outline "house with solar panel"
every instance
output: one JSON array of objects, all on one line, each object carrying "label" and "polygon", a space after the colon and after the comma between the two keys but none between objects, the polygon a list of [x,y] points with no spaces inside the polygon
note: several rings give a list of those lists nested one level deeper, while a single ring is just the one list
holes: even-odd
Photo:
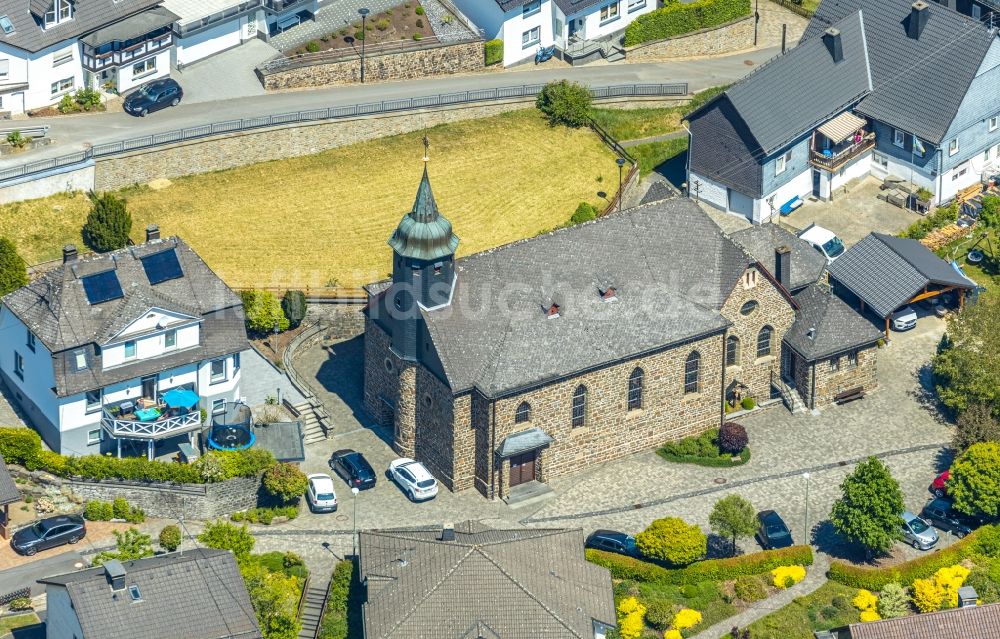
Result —
[{"label": "house with solar panel", "polygon": [[998,173],[1000,146],[1000,42],[994,25],[971,18],[946,5],[909,0],[823,0],[798,46],[769,62],[690,115],[688,185],[692,198],[758,223],[795,209],[807,196],[827,200],[856,179],[869,175],[929,190],[936,204],[946,203],[963,190]]},{"label": "house with solar panel", "polygon": [[52,450],[69,455],[103,454],[154,456],[194,442],[203,426],[202,410],[208,415],[222,414],[240,399],[240,353],[248,348],[241,300],[184,241],[177,237],[161,238],[157,226],[149,226],[144,243],[108,253],[81,258],[73,245],[64,248],[62,264],[3,298],[0,317],[0,374],[25,414]]}]

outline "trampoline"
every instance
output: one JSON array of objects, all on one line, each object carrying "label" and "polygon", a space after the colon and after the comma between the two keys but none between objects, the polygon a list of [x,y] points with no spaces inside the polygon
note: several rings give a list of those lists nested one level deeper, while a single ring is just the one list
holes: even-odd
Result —
[{"label": "trampoline", "polygon": [[244,403],[226,403],[226,411],[212,416],[212,422],[207,439],[209,448],[216,450],[244,450],[254,445],[256,439],[251,427],[251,411]]}]

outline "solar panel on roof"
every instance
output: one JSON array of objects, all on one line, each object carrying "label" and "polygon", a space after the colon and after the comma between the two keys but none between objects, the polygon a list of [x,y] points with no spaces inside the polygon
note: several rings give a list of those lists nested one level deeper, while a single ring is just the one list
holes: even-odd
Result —
[{"label": "solar panel on roof", "polygon": [[111,270],[87,276],[82,278],[83,287],[89,303],[95,305],[123,297],[123,291],[115,271]]},{"label": "solar panel on roof", "polygon": [[150,284],[155,285],[162,282],[183,277],[183,272],[178,260],[175,250],[173,248],[141,258],[142,264]]}]

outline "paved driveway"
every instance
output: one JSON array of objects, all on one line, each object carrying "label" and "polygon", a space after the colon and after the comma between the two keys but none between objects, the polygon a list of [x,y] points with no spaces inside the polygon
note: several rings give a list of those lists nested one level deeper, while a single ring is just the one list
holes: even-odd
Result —
[{"label": "paved driveway", "polygon": [[254,71],[257,65],[279,54],[278,49],[263,41],[254,39],[234,48],[189,65],[182,70],[175,71],[172,75],[181,85],[184,90],[184,103],[189,104],[263,96],[265,92]]}]

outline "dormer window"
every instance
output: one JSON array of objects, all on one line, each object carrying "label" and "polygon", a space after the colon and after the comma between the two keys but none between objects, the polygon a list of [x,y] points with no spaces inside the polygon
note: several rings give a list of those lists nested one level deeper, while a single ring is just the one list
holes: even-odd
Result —
[{"label": "dormer window", "polygon": [[618,300],[616,288],[609,287],[601,293],[601,297],[603,302],[614,302]]},{"label": "dormer window", "polygon": [[74,6],[72,0],[53,0],[51,7],[44,13],[44,21],[45,27],[50,27],[73,18],[74,12]]},{"label": "dormer window", "polygon": [[547,308],[546,313],[547,319],[555,319],[560,317],[560,305],[553,303]]}]

